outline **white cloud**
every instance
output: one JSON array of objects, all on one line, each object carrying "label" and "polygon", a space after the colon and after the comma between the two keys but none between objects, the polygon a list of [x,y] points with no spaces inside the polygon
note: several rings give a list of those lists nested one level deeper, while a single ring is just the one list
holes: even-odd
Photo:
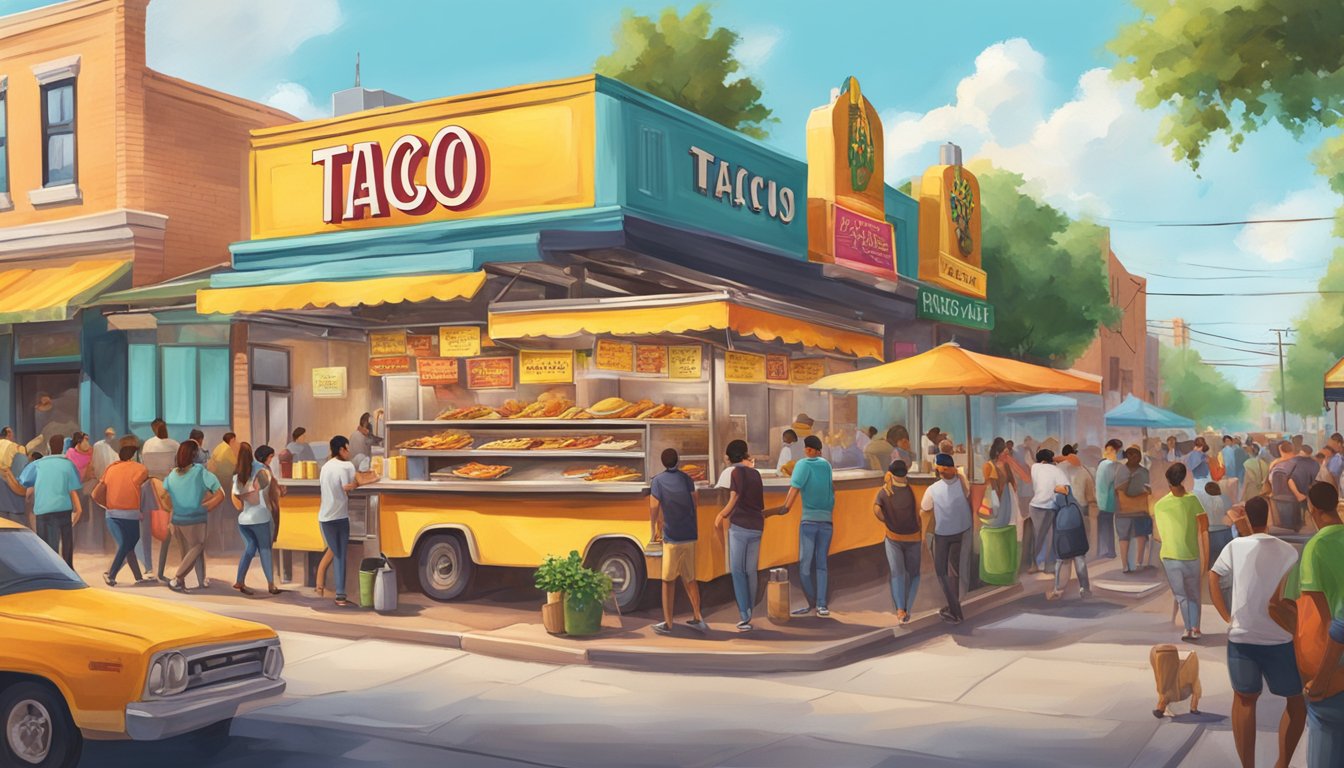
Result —
[{"label": "white cloud", "polygon": [[745,75],[758,74],[760,70],[769,59],[784,36],[782,30],[772,27],[754,27],[741,32],[737,43],[733,49],[733,53],[742,66]]},{"label": "white cloud", "polygon": [[156,0],[148,6],[147,57],[149,65],[158,71],[232,93],[255,97],[275,85],[274,73],[282,62],[307,41],[331,33],[341,25],[343,18],[338,0]]},{"label": "white cloud", "polygon": [[280,82],[265,99],[266,104],[294,115],[302,120],[306,120],[330,116],[330,110],[315,104],[311,93],[301,85],[291,82]]},{"label": "white cloud", "polygon": [[[1236,246],[1243,251],[1271,263],[1293,260],[1315,262],[1323,261],[1332,250],[1331,221],[1323,222],[1263,224],[1242,227],[1235,240]],[[1259,203],[1252,206],[1246,216],[1248,220],[1301,218],[1333,216],[1338,199],[1323,182],[1310,188],[1293,191],[1277,202],[1271,204]]]}]

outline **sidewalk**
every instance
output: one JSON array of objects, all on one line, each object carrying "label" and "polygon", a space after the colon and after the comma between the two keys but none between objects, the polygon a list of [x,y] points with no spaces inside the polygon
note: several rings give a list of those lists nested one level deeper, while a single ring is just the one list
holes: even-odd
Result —
[{"label": "sidewalk", "polygon": [[[686,597],[679,589],[677,623],[673,637],[655,635],[650,627],[662,618],[655,597],[652,608],[621,616],[608,612],[603,618],[603,631],[592,639],[549,635],[540,624],[543,596],[527,584],[506,585],[486,595],[462,602],[437,603],[418,593],[402,592],[396,612],[381,614],[357,607],[337,608],[329,595],[319,598],[313,590],[282,583],[283,595],[267,595],[255,565],[250,585],[258,594],[247,598],[231,589],[236,561],[225,557],[212,558],[208,565],[210,586],[183,594],[168,591],[165,582],[130,583],[125,570],[117,590],[146,595],[265,624],[277,630],[322,635],[353,640],[372,639],[429,645],[518,660],[562,664],[589,664],[652,671],[703,672],[766,672],[822,670],[885,653],[945,630],[937,611],[942,598],[936,580],[924,579],[911,623],[899,626],[892,611],[885,562],[873,554],[832,560],[831,618],[797,617],[780,626],[765,619],[763,599],[751,633],[736,632],[737,613],[726,578],[701,585],[709,633],[700,636],[683,625],[690,617]],[[963,608],[967,619],[1044,590],[1047,576],[1024,577],[1022,585],[982,588],[966,598]],[[87,583],[103,590],[102,559],[77,558],[77,569]],[[795,603],[802,598],[794,584]]]}]

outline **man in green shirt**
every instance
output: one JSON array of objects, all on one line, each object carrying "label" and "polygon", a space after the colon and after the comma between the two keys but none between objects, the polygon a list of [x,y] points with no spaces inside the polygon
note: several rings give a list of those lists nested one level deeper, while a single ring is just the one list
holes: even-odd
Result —
[{"label": "man in green shirt", "polygon": [[1324,656],[1319,655],[1318,637],[1302,638],[1301,633],[1318,633],[1325,629],[1300,620],[1298,627],[1300,648],[1307,652],[1299,656],[1302,666],[1313,677],[1306,690],[1308,701],[1308,766],[1332,766],[1344,764],[1344,673],[1340,670],[1338,652],[1344,638],[1337,629],[1344,618],[1344,528],[1338,510],[1339,493],[1330,483],[1316,482],[1308,491],[1308,509],[1318,530],[1304,548],[1300,566],[1301,601],[1309,601],[1314,604],[1317,614],[1327,620],[1334,617],[1330,643],[1326,644]]},{"label": "man in green shirt", "polygon": [[1156,538],[1161,544],[1160,557],[1174,596],[1184,620],[1185,633],[1181,639],[1188,642],[1200,638],[1201,590],[1201,575],[1207,569],[1208,555],[1208,518],[1197,497],[1187,492],[1183,484],[1189,471],[1184,463],[1173,463],[1167,469],[1165,475],[1171,491],[1154,505]]}]

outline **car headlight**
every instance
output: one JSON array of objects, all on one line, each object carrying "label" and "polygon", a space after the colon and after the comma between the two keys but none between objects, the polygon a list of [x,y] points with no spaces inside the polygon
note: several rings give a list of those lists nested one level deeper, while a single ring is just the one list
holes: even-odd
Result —
[{"label": "car headlight", "polygon": [[186,657],[178,652],[168,652],[157,657],[151,665],[149,670],[147,682],[147,689],[150,694],[156,696],[170,696],[182,693],[186,689],[189,677]]},{"label": "car headlight", "polygon": [[275,680],[280,678],[284,665],[284,657],[281,649],[278,645],[274,645],[267,648],[263,665],[263,675],[269,679]]}]

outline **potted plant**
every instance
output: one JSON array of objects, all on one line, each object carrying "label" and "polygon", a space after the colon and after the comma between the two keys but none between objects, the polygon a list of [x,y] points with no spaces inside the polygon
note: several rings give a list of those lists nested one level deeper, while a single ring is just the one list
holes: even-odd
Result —
[{"label": "potted plant", "polygon": [[567,634],[575,636],[593,635],[600,631],[603,608],[603,603],[612,595],[612,580],[603,573],[580,566],[574,574],[572,580],[567,586],[564,604],[564,627]]},{"label": "potted plant", "polygon": [[563,558],[550,554],[534,573],[534,582],[537,588],[547,594],[547,602],[542,609],[543,624],[548,633],[561,634],[565,633],[564,608],[565,593],[582,567],[581,557],[577,551],[571,551],[568,557]]}]

